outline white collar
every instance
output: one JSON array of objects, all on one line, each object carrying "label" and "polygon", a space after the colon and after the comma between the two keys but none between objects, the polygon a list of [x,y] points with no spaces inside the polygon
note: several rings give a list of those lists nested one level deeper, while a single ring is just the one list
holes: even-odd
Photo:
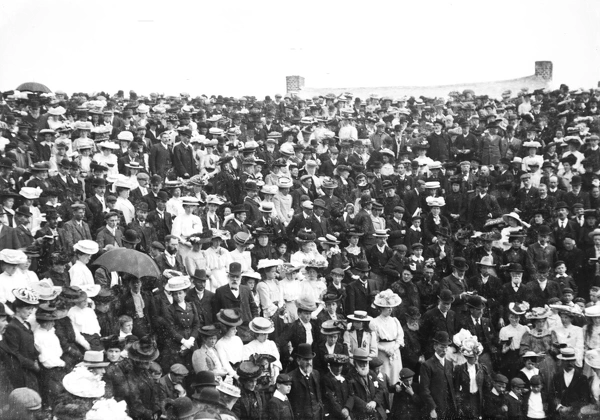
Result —
[{"label": "white collar", "polygon": [[273,397],[274,397],[282,401],[287,401],[288,398],[278,390],[275,390]]},{"label": "white collar", "polygon": [[442,365],[443,366],[445,366],[445,358],[442,358],[437,355],[437,353],[434,353],[435,356]]}]

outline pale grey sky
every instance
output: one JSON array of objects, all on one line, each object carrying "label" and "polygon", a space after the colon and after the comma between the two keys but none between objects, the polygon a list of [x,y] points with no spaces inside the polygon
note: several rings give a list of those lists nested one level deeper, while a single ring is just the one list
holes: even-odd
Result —
[{"label": "pale grey sky", "polygon": [[551,60],[554,64],[554,82],[583,88],[596,87],[600,77],[600,0],[506,0],[499,2],[463,0],[449,1],[317,1],[289,2],[262,0],[198,1],[78,0],[0,0],[0,90],[9,90],[26,81],[43,82],[53,90],[89,92],[103,90],[113,93],[120,89],[146,94],[153,92],[176,94],[185,91],[193,94],[262,95],[285,91],[285,75],[303,74],[309,87],[420,85],[432,85],[509,79],[533,74],[535,60]]}]

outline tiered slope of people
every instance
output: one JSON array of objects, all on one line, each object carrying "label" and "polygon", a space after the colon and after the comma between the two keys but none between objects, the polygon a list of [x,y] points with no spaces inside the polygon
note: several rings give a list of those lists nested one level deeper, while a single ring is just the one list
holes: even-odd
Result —
[{"label": "tiered slope of people", "polygon": [[3,92],[0,114],[0,419],[239,419],[243,420],[368,419],[591,419],[600,417],[600,136],[599,90],[571,90],[563,84],[559,89],[512,92],[493,98],[470,91],[450,92],[447,98],[355,98],[350,94],[304,99],[294,95],[231,98],[122,94]]}]

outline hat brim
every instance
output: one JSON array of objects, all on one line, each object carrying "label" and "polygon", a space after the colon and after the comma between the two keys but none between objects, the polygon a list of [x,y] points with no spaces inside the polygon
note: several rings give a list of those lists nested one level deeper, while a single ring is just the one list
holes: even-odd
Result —
[{"label": "hat brim", "polygon": [[[249,325],[250,332],[251,331],[257,334],[270,334],[274,332],[275,330],[274,326],[272,326],[266,330],[257,330],[251,322]],[[241,320],[240,323],[241,325]]]},{"label": "hat brim", "polygon": [[221,317],[220,314],[217,314],[216,317],[222,324],[232,327],[241,325],[243,322],[243,321],[240,316],[240,319],[236,321],[227,320]]}]

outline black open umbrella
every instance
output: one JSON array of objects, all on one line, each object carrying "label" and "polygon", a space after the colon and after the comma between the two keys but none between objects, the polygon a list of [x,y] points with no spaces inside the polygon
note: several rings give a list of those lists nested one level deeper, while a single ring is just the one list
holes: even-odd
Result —
[{"label": "black open umbrella", "polygon": [[43,93],[51,93],[51,90],[46,86],[40,83],[34,82],[27,82],[20,85],[16,88],[16,90],[21,91],[25,91]]},{"label": "black open umbrella", "polygon": [[139,278],[147,276],[150,277],[160,277],[161,273],[155,261],[148,255],[135,250],[119,248],[108,251],[95,260],[93,264],[104,267],[108,272],[124,272],[135,276]]}]

